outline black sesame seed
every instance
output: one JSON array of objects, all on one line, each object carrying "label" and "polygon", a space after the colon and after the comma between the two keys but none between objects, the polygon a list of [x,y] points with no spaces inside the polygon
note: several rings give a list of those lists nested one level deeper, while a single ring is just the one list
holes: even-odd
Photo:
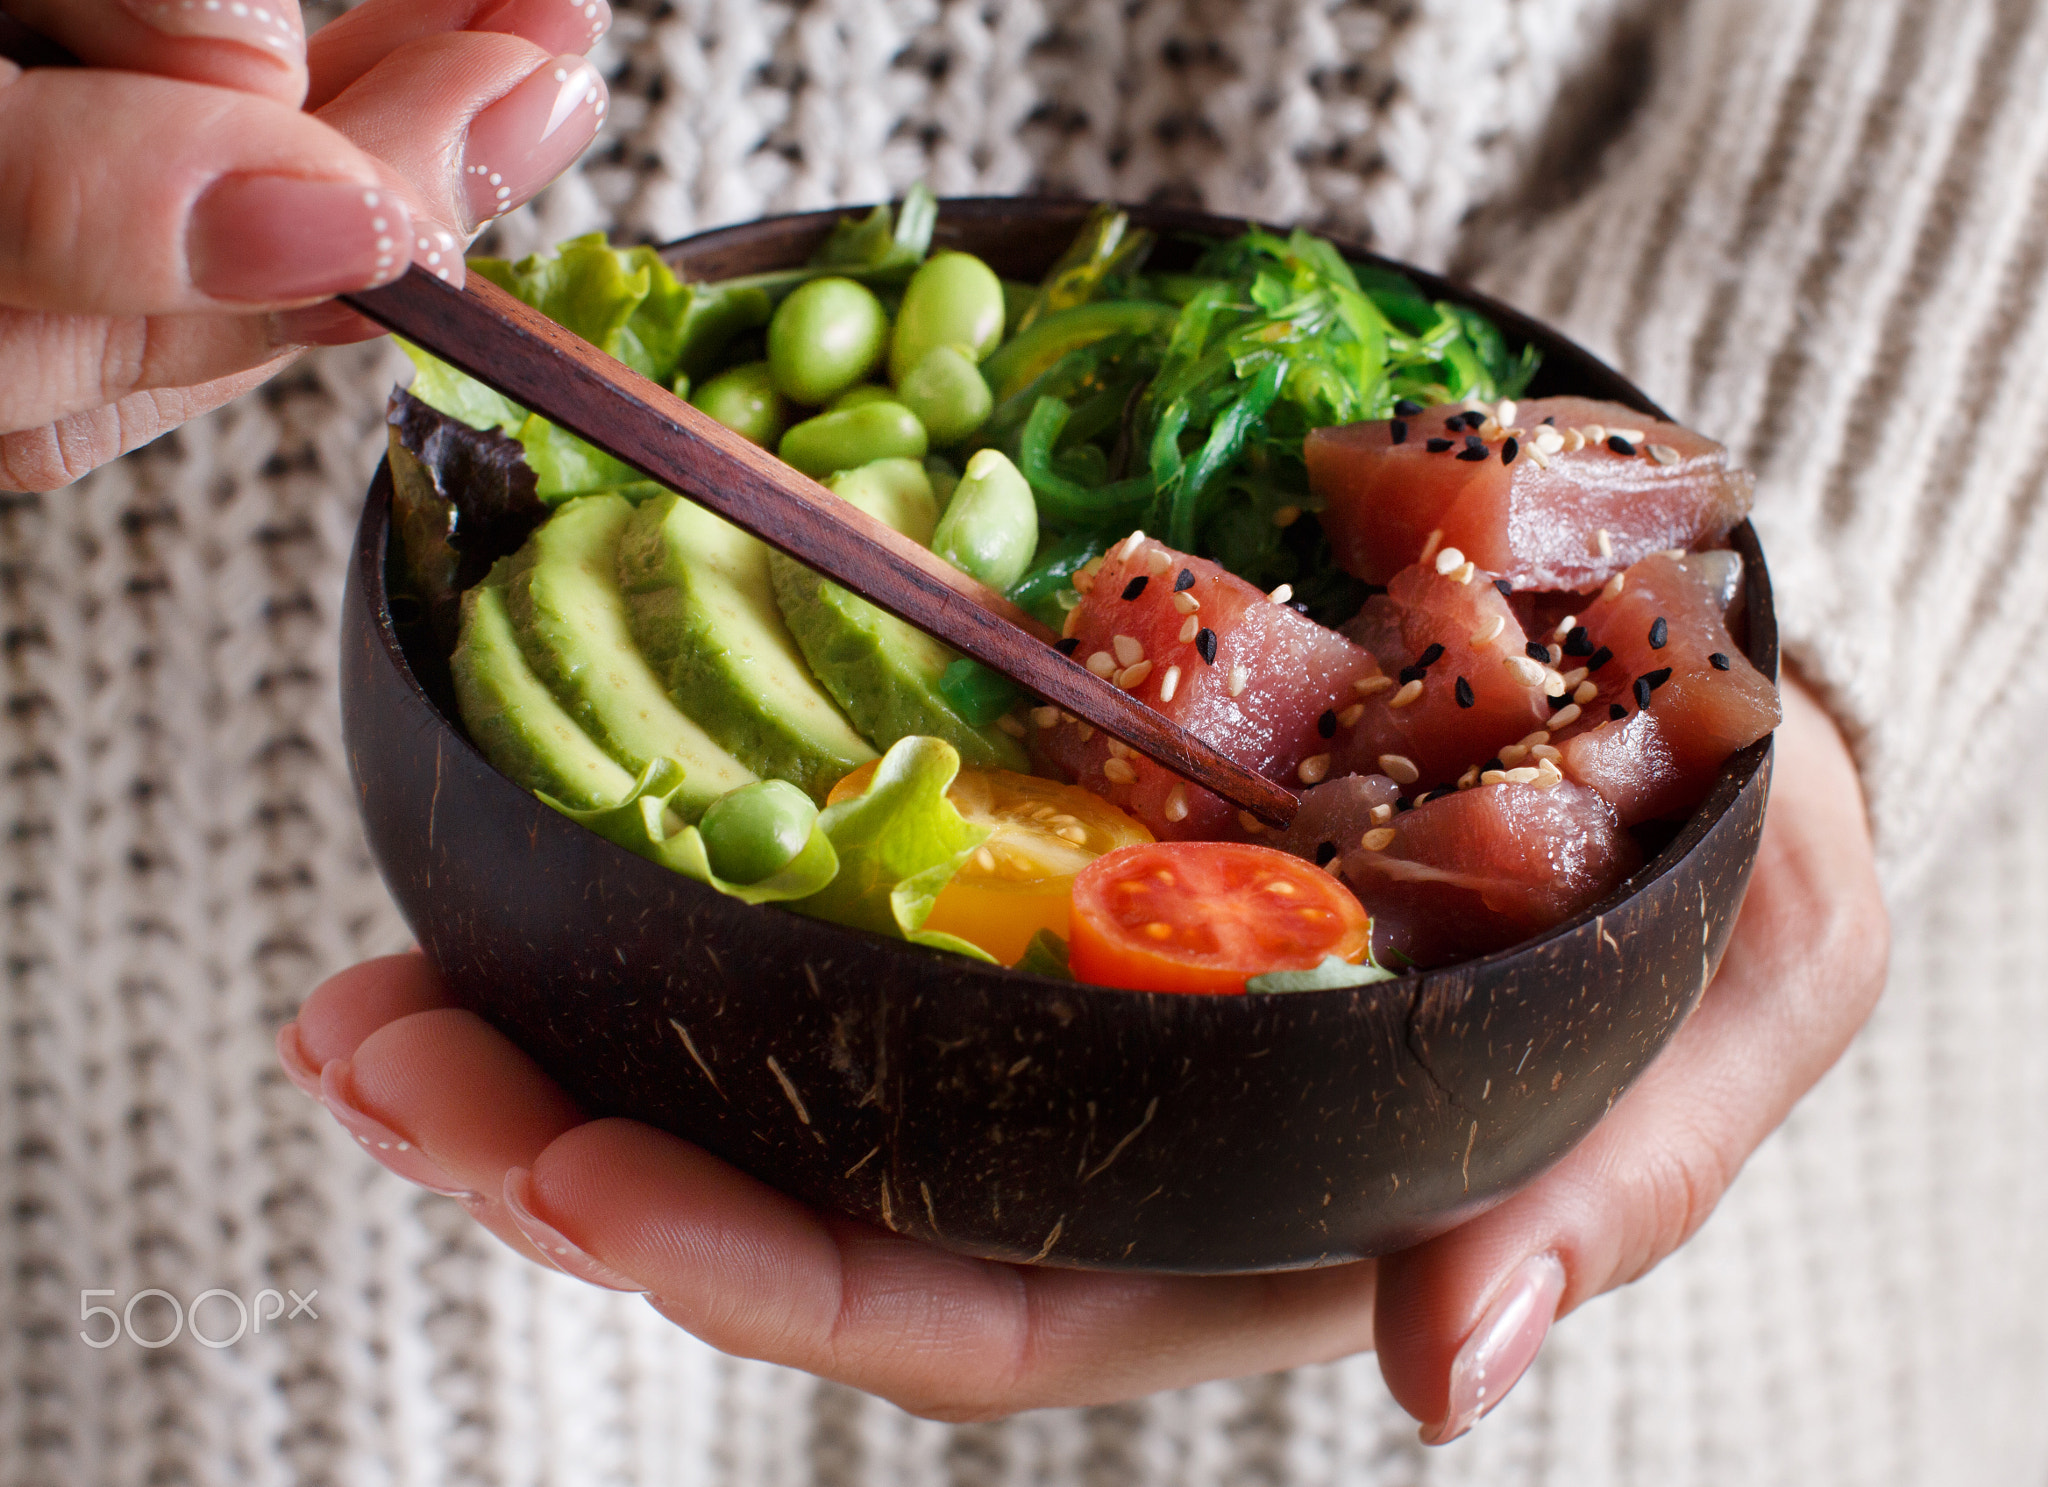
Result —
[{"label": "black sesame seed", "polygon": [[1420,667],[1427,668],[1435,664],[1445,654],[1445,647],[1440,643],[1432,643],[1418,656],[1416,664]]},{"label": "black sesame seed", "polygon": [[1555,713],[1570,705],[1572,699],[1568,693],[1555,696],[1546,696],[1546,700],[1551,712]]},{"label": "black sesame seed", "polygon": [[1404,813],[1414,809],[1416,802],[1410,798],[1404,797],[1397,800],[1395,808],[1397,813]]},{"label": "black sesame seed", "polygon": [[1204,627],[1197,633],[1196,644],[1198,652],[1206,664],[1214,665],[1218,647],[1218,637],[1212,629]]},{"label": "black sesame seed", "polygon": [[1448,452],[1453,446],[1452,441],[1446,438],[1433,438],[1428,440],[1425,446],[1429,453],[1441,453]]},{"label": "black sesame seed", "polygon": [[1338,855],[1338,850],[1334,843],[1325,841],[1317,846],[1315,860],[1319,867],[1325,866]]},{"label": "black sesame seed", "polygon": [[1445,784],[1434,788],[1424,797],[1424,801],[1432,801],[1442,799],[1457,793],[1457,787],[1452,784]]},{"label": "black sesame seed", "polygon": [[1186,591],[1192,587],[1196,580],[1191,570],[1182,569],[1176,577],[1173,592],[1177,593]]},{"label": "black sesame seed", "polygon": [[1618,435],[1611,435],[1607,441],[1608,448],[1617,454],[1631,457],[1636,454],[1636,447]]},{"label": "black sesame seed", "polygon": [[1659,688],[1668,682],[1673,674],[1672,668],[1667,667],[1659,669],[1647,674],[1645,678],[1652,690]]},{"label": "black sesame seed", "polygon": [[1399,671],[1398,678],[1402,685],[1423,680],[1426,676],[1426,668],[1419,665],[1411,665]]},{"label": "black sesame seed", "polygon": [[1550,664],[1550,654],[1547,646],[1540,641],[1530,640],[1525,643],[1525,653],[1530,659],[1546,666]]},{"label": "black sesame seed", "polygon": [[1337,716],[1334,710],[1325,710],[1318,719],[1317,726],[1319,735],[1325,739],[1333,738],[1337,728]]},{"label": "black sesame seed", "polygon": [[1612,703],[1609,708],[1609,716],[1611,720],[1619,721],[1625,718],[1627,714],[1626,708],[1618,703]]},{"label": "black sesame seed", "polygon": [[1397,416],[1404,418],[1411,418],[1425,411],[1424,405],[1413,400],[1403,398],[1394,405],[1394,411]]},{"label": "black sesame seed", "polygon": [[1514,591],[1512,583],[1505,578],[1493,580],[1493,587],[1504,597],[1511,597]]},{"label": "black sesame seed", "polygon": [[1487,420],[1487,414],[1477,410],[1470,410],[1464,416],[1465,425],[1467,429],[1476,430],[1482,427]]},{"label": "black sesame seed", "polygon": [[1464,462],[1482,462],[1490,459],[1490,452],[1482,442],[1476,442],[1476,436],[1472,436],[1475,442],[1457,453],[1457,459]]},{"label": "black sesame seed", "polygon": [[1468,680],[1464,676],[1457,677],[1454,693],[1457,704],[1462,708],[1469,709],[1476,705],[1476,697]]},{"label": "black sesame seed", "polygon": [[1568,656],[1579,657],[1589,656],[1592,652],[1593,648],[1588,631],[1584,626],[1574,626],[1568,633],[1562,645],[1563,653]]},{"label": "black sesame seed", "polygon": [[1653,649],[1663,649],[1668,641],[1668,623],[1665,617],[1659,616],[1653,623],[1648,633],[1649,646]]},{"label": "black sesame seed", "polygon": [[1493,771],[1501,771],[1505,769],[1505,763],[1497,755],[1479,766],[1481,774]]},{"label": "black sesame seed", "polygon": [[1305,617],[1309,616],[1310,612],[1309,605],[1304,601],[1297,600],[1289,603],[1286,607]]},{"label": "black sesame seed", "polygon": [[1475,433],[1467,433],[1464,443],[1466,449],[1485,449],[1485,442]]},{"label": "black sesame seed", "polygon": [[1464,415],[1461,411],[1448,416],[1445,421],[1445,428],[1454,434],[1464,431],[1466,425]]},{"label": "black sesame seed", "polygon": [[1508,437],[1501,449],[1501,460],[1504,465],[1512,465],[1519,454],[1519,441],[1513,437]]},{"label": "black sesame seed", "polygon": [[1554,414],[1546,417],[1543,421],[1543,425],[1554,427],[1556,423],[1556,418]]},{"label": "black sesame seed", "polygon": [[1650,706],[1652,689],[1647,676],[1637,678],[1633,685],[1633,693],[1638,709],[1643,710]]},{"label": "black sesame seed", "polygon": [[1397,418],[1390,424],[1390,440],[1393,445],[1402,445],[1407,441],[1409,430],[1407,421]]},{"label": "black sesame seed", "polygon": [[1142,575],[1130,580],[1124,588],[1121,595],[1122,599],[1126,601],[1133,601],[1140,597],[1148,585],[1150,577]]},{"label": "black sesame seed", "polygon": [[1063,655],[1070,657],[1074,654],[1080,643],[1079,637],[1068,637],[1057,641],[1055,648]]},{"label": "black sesame seed", "polygon": [[1732,665],[1731,659],[1723,653],[1715,652],[1708,657],[1709,663],[1714,669],[1725,672],[1730,670]]},{"label": "black sesame seed", "polygon": [[1588,662],[1588,670],[1589,674],[1600,670],[1614,658],[1611,649],[1603,646],[1593,653]]}]

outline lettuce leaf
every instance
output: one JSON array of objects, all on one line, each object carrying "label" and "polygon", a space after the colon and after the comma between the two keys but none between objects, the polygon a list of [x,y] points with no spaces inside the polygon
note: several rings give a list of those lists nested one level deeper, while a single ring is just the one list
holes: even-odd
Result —
[{"label": "lettuce leaf", "polygon": [[1246,993],[1257,994],[1291,993],[1355,987],[1395,979],[1394,973],[1377,965],[1368,950],[1366,961],[1359,964],[1350,963],[1334,955],[1327,956],[1314,968],[1296,971],[1275,971],[1249,978],[1246,983]]},{"label": "lettuce leaf", "polygon": [[618,804],[586,810],[571,807],[539,791],[545,804],[629,850],[746,903],[784,902],[812,897],[833,881],[839,870],[839,858],[822,828],[814,828],[810,839],[791,862],[770,877],[752,884],[739,884],[720,878],[712,871],[703,838],[695,826],[681,825],[666,807],[684,779],[684,767],[674,759],[660,758],[651,762]]},{"label": "lettuce leaf", "polygon": [[914,736],[901,739],[886,752],[865,792],[825,808],[818,825],[837,851],[839,872],[829,885],[792,907],[821,919],[992,962],[993,958],[968,941],[922,928],[939,893],[991,832],[968,823],[945,796],[960,768],[960,755],[950,744],[932,737]]}]

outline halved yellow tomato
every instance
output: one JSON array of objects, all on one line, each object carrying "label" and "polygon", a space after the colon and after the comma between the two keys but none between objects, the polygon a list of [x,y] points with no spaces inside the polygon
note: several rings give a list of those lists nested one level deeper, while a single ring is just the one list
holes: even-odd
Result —
[{"label": "halved yellow tomato", "polygon": [[[1153,842],[1152,834],[1135,819],[1083,788],[1008,771],[963,769],[948,790],[948,798],[966,820],[993,832],[938,898],[925,928],[951,934],[981,947],[1004,964],[1015,964],[1040,928],[1068,936],[1074,877],[1097,858],[1119,848]],[[842,779],[827,797],[832,804],[865,790],[877,766],[872,762]]]}]

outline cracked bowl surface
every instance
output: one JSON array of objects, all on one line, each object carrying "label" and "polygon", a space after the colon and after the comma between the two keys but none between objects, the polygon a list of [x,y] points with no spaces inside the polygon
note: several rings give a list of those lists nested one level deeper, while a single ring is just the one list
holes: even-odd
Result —
[{"label": "cracked bowl surface", "polygon": [[[1539,939],[1481,960],[1362,988],[1264,997],[1192,997],[1094,988],[1011,972],[725,897],[615,846],[544,806],[488,765],[453,720],[442,657],[391,618],[384,586],[390,485],[381,471],[365,507],[344,605],[342,722],[369,843],[398,905],[458,998],[506,1032],[592,1113],[632,1116],[678,1134],[795,1197],[977,1256],[1078,1267],[1191,1272],[1272,1270],[1346,1261],[1414,1244],[1499,1201],[1571,1149],[1644,1067],[1695,1004],[1725,946],[1753,866],[1769,782],[1769,738],[1730,759],[1701,808],[1612,899]],[[938,242],[978,252],[1003,274],[1035,279],[1073,236],[1087,204],[1000,199],[945,203]],[[703,235],[668,251],[686,277],[716,278],[802,263],[839,212],[769,220]],[[1473,303],[1546,356],[1532,396],[1579,392],[1657,411],[1642,393],[1581,349],[1507,308],[1408,268],[1430,294]],[[1747,523],[1731,539],[1747,560],[1746,650],[1768,676],[1777,672],[1768,576]],[[1234,234],[1242,222],[1165,208],[1135,208],[1136,221],[1166,233]]]}]

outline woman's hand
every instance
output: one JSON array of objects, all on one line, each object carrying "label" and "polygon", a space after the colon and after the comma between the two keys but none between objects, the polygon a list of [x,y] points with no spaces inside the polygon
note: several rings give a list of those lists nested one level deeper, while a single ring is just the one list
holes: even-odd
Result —
[{"label": "woman's hand", "polygon": [[605,87],[581,55],[610,24],[606,0],[370,0],[308,40],[294,0],[9,0],[8,12],[75,53],[87,66],[24,71],[0,60],[0,489],[39,490],[56,487],[264,381],[306,345],[365,338],[376,329],[324,300],[388,282],[415,260],[459,283],[462,249],[482,224],[530,198],[588,146],[605,114]]},{"label": "woman's hand", "polygon": [[472,1013],[453,1009],[423,958],[404,955],[355,967],[318,988],[278,1042],[294,1081],[323,1100],[372,1155],[409,1179],[454,1195],[513,1248],[599,1284],[645,1292],[664,1315],[722,1350],[808,1369],[941,1419],[988,1418],[1039,1406],[1088,1404],[1338,1357],[1378,1344],[1389,1385],[1432,1442],[1454,1438],[1502,1396],[1533,1357],[1555,1315],[1646,1272],[1703,1222],[1749,1153],[1836,1058],[1870,1010],[1883,978],[1887,937],[1856,776],[1833,725],[1801,689],[1787,684],[1774,791],[1751,891],[1719,974],[1670,1047],[1582,1145],[1528,1189],[1456,1232],[1377,1262],[1262,1277],[1146,1277],[1034,1268],[963,1259],[852,1221],[815,1214],[678,1139],[626,1119],[587,1120],[528,1058]]}]

